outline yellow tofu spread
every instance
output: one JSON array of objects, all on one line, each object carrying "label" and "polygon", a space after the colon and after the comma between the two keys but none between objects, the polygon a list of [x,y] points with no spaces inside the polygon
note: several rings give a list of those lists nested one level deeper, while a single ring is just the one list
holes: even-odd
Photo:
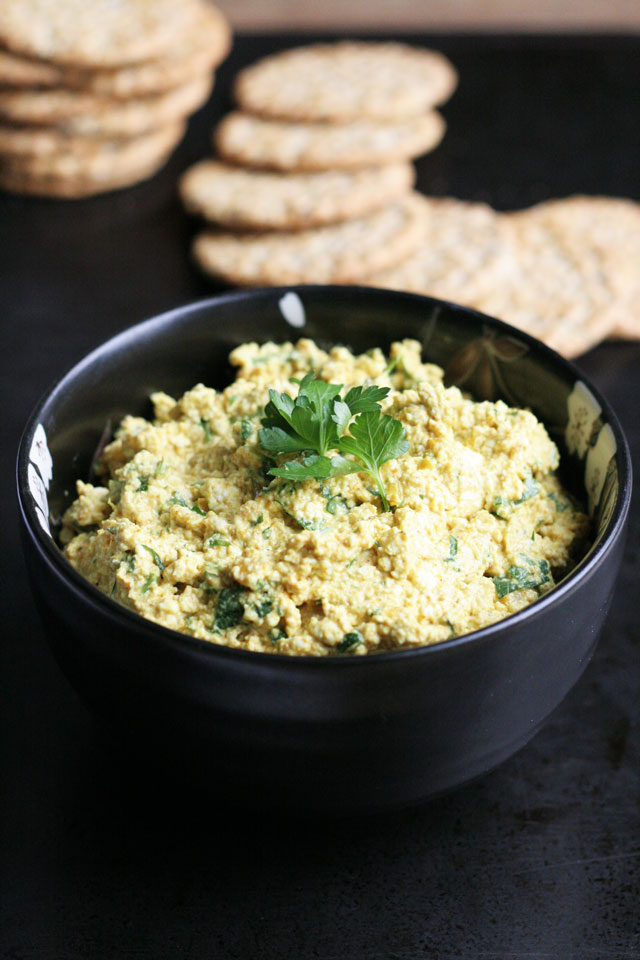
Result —
[{"label": "yellow tofu spread", "polygon": [[[359,356],[338,345],[327,353],[307,338],[294,344],[246,343],[229,356],[238,373],[235,381],[220,392],[199,383],[177,400],[163,393],[153,394],[154,420],[127,415],[98,461],[99,485],[77,481],[77,498],[64,515],[61,538],[68,561],[99,590],[152,622],[214,643],[245,650],[294,655],[358,655],[434,644],[483,627],[526,607],[551,588],[576,562],[588,533],[588,521],[557,479],[558,450],[532,412],[497,402],[475,402],[455,387],[444,388],[441,368],[421,361],[420,344],[409,339],[392,345],[389,357],[377,348]],[[385,510],[380,489],[366,471],[296,481],[268,472],[305,452],[274,457],[262,445],[264,411],[271,390],[296,398],[300,380],[311,371],[328,383],[349,387],[375,385],[389,389],[380,401],[381,413],[401,422],[409,449],[379,468],[390,510]]]}]

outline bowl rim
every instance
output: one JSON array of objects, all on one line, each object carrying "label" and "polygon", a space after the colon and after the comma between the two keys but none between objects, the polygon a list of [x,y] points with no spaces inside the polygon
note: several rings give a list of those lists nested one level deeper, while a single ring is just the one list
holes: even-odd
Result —
[{"label": "bowl rim", "polygon": [[[229,291],[188,302],[129,326],[99,344],[56,379],[35,404],[22,432],[16,457],[16,484],[19,507],[25,529],[41,557],[60,579],[105,616],[143,633],[149,633],[183,654],[193,653],[216,659],[220,657],[266,666],[281,664],[297,669],[344,669],[346,665],[382,664],[409,658],[441,656],[466,645],[481,643],[494,636],[517,628],[522,623],[545,613],[548,607],[579,587],[603,561],[622,532],[629,510],[632,486],[632,470],[629,446],[617,416],[600,392],[575,364],[529,334],[499,319],[453,302],[408,292],[354,285],[294,284]],[[526,343],[587,387],[602,408],[601,415],[613,430],[617,446],[619,490],[616,505],[601,538],[557,586],[522,609],[482,628],[435,643],[360,656],[298,656],[238,649],[183,633],[150,620],[110,598],[87,580],[68,563],[51,535],[46,534],[37,518],[33,499],[28,493],[27,470],[32,439],[43,410],[84,370],[103,356],[123,349],[128,342],[221,304],[253,299],[280,298],[287,293],[303,294],[310,291],[330,295],[335,291],[358,295],[415,301],[454,310]]]}]

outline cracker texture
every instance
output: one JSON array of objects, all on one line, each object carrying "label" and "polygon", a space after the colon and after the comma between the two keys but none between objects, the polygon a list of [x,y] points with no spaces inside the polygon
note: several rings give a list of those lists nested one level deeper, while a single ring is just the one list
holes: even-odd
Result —
[{"label": "cracker texture", "polygon": [[99,96],[117,99],[126,99],[158,93],[186,83],[209,70],[213,70],[226,56],[230,50],[231,36],[229,24],[219,10],[208,2],[176,52],[170,51],[164,58],[145,61],[110,70],[88,70],[33,61],[0,50],[0,84],[12,87],[31,87],[76,89]]},{"label": "cracker texture", "polygon": [[22,156],[13,160],[4,158],[2,166],[15,174],[19,171],[25,178],[89,182],[120,180],[128,175],[137,180],[139,170],[145,170],[160,160],[166,158],[183,136],[185,128],[184,122],[179,121],[141,137],[125,140],[90,140],[79,138],[69,140],[65,150],[37,155]]},{"label": "cracker texture", "polygon": [[411,159],[434,149],[443,138],[446,127],[445,121],[437,111],[431,110],[411,120],[385,121],[358,119],[345,123],[278,121],[234,111],[223,118],[214,132],[214,147],[221,157],[231,162],[251,167],[275,169],[285,171],[309,171],[333,169],[350,169]]},{"label": "cracker texture", "polygon": [[239,107],[246,112],[283,119],[316,121],[329,120],[341,121],[361,118],[395,119],[416,117],[449,99],[457,83],[457,73],[448,59],[438,52],[397,43],[345,41],[331,44],[315,44],[278,53],[262,60],[240,72],[234,86],[234,96]]},{"label": "cracker texture", "polygon": [[0,91],[0,116],[12,124],[33,125],[53,125],[67,134],[90,136],[133,136],[154,129],[192,113],[208,99],[213,85],[213,78],[207,73],[202,76],[162,94],[120,102],[78,91],[59,90],[45,91]]},{"label": "cracker texture", "polygon": [[458,302],[502,319],[537,337],[567,356],[578,356],[615,331],[623,335],[622,317],[626,317],[630,330],[638,320],[640,305],[637,298],[633,307],[634,288],[639,274],[631,268],[633,255],[623,252],[638,226],[638,206],[629,201],[576,197],[544,204],[511,214],[499,214],[487,206],[454,200],[424,198],[422,204],[422,242],[414,253],[396,266],[369,279],[373,285],[412,291]]},{"label": "cracker texture", "polygon": [[163,55],[188,32],[202,8],[202,0],[114,0],[4,0],[0,6],[0,46],[10,51],[51,62],[94,68],[110,68]]},{"label": "cracker texture", "polygon": [[346,283],[358,280],[397,261],[414,249],[420,238],[420,222],[415,195],[411,195],[366,217],[351,220],[335,225],[297,232],[277,232],[243,235],[224,232],[206,231],[195,238],[192,255],[202,270],[217,279],[241,286],[272,285],[301,282]]},{"label": "cracker texture", "polygon": [[187,210],[212,222],[234,229],[272,230],[297,229],[336,222],[365,215],[387,204],[409,191],[413,185],[415,174],[411,164],[402,163],[353,171],[329,171],[285,174],[248,170],[205,159],[191,168],[182,176],[179,193]]}]

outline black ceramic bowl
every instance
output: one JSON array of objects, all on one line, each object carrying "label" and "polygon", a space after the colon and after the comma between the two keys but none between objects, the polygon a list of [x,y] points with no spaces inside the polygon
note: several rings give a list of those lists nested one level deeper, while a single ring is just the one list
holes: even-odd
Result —
[{"label": "black ceramic bowl", "polygon": [[[94,713],[132,749],[182,776],[196,777],[216,794],[284,809],[334,813],[386,809],[419,801],[488,771],[523,745],[568,692],[588,663],[608,608],[622,551],[631,487],[629,451],[614,413],[573,366],[536,341],[498,321],[460,307],[422,297],[365,288],[317,286],[233,293],[181,308],[131,328],[100,347],[70,371],[37,406],[24,433],[18,458],[18,486],[26,556],[34,594],[53,650],[65,674]],[[232,379],[227,353],[241,342],[296,339],[302,334],[325,344],[344,343],[358,351],[407,336],[422,341],[425,358],[445,367],[448,381],[471,391],[477,400],[497,397],[534,410],[562,450],[565,483],[591,508],[595,543],[579,565],[558,587],[519,613],[479,631],[434,646],[364,657],[301,658],[237,651],[189,637],[148,622],[102,595],[67,564],[50,533],[71,497],[75,479],[88,476],[91,457],[107,424],[115,425],[125,413],[148,413],[148,395],[159,388],[177,396],[199,381],[218,387]]]}]

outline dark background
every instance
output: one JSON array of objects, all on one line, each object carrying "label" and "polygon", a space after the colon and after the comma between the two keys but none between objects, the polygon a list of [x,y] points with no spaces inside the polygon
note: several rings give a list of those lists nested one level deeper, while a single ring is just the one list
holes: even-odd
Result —
[{"label": "dark background", "polygon": [[[2,392],[2,696],[2,931],[0,946],[2,960],[163,960],[169,958],[300,960],[415,960],[421,956],[491,960],[629,960],[640,957],[640,681],[637,573],[640,556],[640,518],[636,497],[617,595],[596,654],[577,686],[533,741],[500,769],[446,797],[395,815],[327,822],[280,819],[259,809],[247,815],[219,808],[214,799],[143,777],[120,765],[114,749],[98,740],[87,714],[53,662],[31,600],[18,539],[13,467],[18,438],[31,407],[50,383],[99,342],[138,320],[214,290],[189,264],[187,249],[193,229],[176,200],[175,178],[189,164],[209,152],[209,129],[228,105],[229,80],[239,67],[263,54],[309,37],[238,37],[208,105],[191,122],[188,136],[162,174],[136,188],[82,202],[47,202],[0,195],[0,300]],[[404,38],[436,46],[452,57],[460,73],[460,87],[444,111],[450,127],[442,146],[418,163],[419,187],[426,192],[486,201],[503,210],[577,192],[640,197],[640,37],[418,37]],[[607,342],[578,361],[612,403],[632,445],[636,472],[640,465],[640,344]]]}]

